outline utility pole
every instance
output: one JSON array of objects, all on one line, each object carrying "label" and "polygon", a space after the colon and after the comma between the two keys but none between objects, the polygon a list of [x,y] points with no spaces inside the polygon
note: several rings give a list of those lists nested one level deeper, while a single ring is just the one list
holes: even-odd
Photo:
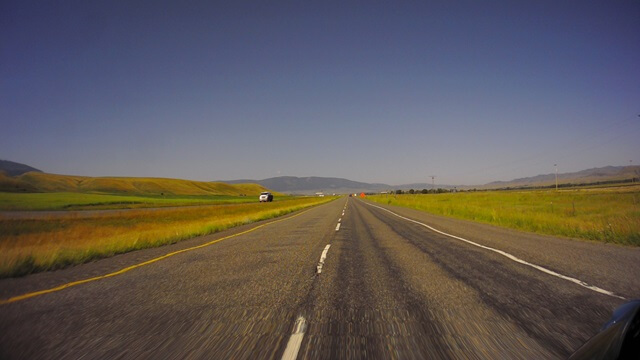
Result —
[{"label": "utility pole", "polygon": [[556,191],[558,191],[558,181],[557,177],[558,173],[557,164],[554,164],[555,170],[555,183]]}]

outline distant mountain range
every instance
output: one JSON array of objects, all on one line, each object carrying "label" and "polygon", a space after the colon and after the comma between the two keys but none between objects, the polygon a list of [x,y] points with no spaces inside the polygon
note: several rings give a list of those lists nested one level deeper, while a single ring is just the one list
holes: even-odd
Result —
[{"label": "distant mountain range", "polygon": [[[236,180],[220,181],[232,184],[247,183],[256,183],[273,190],[285,193],[294,194],[313,194],[319,192],[326,194],[341,194],[365,192],[372,192],[391,191],[397,189],[407,190],[412,189],[418,190],[425,189],[432,189],[434,185],[426,183],[418,183],[398,185],[391,185],[380,183],[371,183],[359,182],[341,178],[319,177],[304,177],[282,176],[259,180],[244,179]],[[436,184],[435,188],[455,188],[451,185],[440,185]]]},{"label": "distant mountain range", "polygon": [[[412,189],[416,190],[437,188],[452,189],[456,186],[439,184],[421,183],[394,185],[358,182],[342,178],[314,177],[302,177],[282,176],[260,180],[252,180],[248,179],[223,181],[230,184],[245,183],[256,183],[273,190],[285,193],[296,194],[312,194],[318,192],[328,194],[335,193],[339,194],[363,192],[377,192],[401,189],[406,190]],[[606,167],[589,169],[577,172],[558,174],[558,184],[565,184],[570,183],[577,184],[585,184],[612,181],[622,181],[640,177],[640,166],[608,166]],[[541,187],[555,184],[555,173],[505,181],[498,181],[476,186],[458,186],[459,189],[483,189]]]},{"label": "distant mountain range", "polygon": [[388,190],[392,188],[389,185],[376,183],[367,183],[354,181],[342,178],[320,177],[304,177],[283,176],[259,180],[254,180],[244,179],[238,180],[222,181],[230,184],[251,183],[256,183],[271,190],[293,194],[312,194],[318,192],[329,194],[335,193],[339,194],[352,193],[366,191],[366,192]]}]

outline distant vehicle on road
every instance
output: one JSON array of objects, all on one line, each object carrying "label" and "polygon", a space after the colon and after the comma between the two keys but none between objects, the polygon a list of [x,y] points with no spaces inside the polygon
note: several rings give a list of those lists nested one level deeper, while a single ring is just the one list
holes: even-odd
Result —
[{"label": "distant vehicle on road", "polygon": [[260,202],[272,202],[273,200],[273,195],[269,192],[262,192],[259,198]]}]

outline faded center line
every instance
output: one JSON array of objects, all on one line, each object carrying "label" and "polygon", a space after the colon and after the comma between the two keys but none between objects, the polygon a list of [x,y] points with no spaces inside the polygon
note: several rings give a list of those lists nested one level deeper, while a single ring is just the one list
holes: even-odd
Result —
[{"label": "faded center line", "polygon": [[281,360],[296,360],[306,329],[306,321],[303,316],[299,316],[295,323],[293,332],[288,342],[282,357]]},{"label": "faded center line", "polygon": [[317,274],[319,274],[321,273],[324,262],[327,256],[327,253],[331,245],[329,244],[327,245],[326,245],[322,253],[319,261],[317,267]]}]

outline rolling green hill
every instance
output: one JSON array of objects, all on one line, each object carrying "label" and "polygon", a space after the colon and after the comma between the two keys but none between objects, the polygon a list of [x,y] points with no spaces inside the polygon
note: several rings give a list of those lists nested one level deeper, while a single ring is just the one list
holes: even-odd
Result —
[{"label": "rolling green hill", "polygon": [[79,193],[110,194],[155,196],[160,195],[182,195],[197,196],[201,195],[256,196],[263,191],[268,191],[263,186],[256,184],[229,184],[217,182],[204,182],[178,179],[156,178],[110,177],[92,177],[61,175],[34,172],[29,172],[13,177],[0,173],[0,192],[56,192]]}]

